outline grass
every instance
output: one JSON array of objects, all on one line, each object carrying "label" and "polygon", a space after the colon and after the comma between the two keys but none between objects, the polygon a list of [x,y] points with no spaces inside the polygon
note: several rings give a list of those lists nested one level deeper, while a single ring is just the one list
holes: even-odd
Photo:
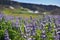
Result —
[{"label": "grass", "polygon": [[7,15],[13,16],[17,17],[15,16],[19,17],[22,16],[20,17],[29,18],[31,15],[33,18],[38,16],[39,14],[30,13],[26,10],[23,10],[19,8],[20,9],[13,9],[5,8],[3,11],[4,14]]}]

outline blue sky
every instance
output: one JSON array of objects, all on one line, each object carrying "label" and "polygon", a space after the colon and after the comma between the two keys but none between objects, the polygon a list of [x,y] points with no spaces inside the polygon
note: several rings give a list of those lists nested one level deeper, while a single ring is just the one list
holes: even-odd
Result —
[{"label": "blue sky", "polygon": [[55,5],[60,6],[60,0],[14,0],[19,2],[30,3],[39,4],[50,5]]}]

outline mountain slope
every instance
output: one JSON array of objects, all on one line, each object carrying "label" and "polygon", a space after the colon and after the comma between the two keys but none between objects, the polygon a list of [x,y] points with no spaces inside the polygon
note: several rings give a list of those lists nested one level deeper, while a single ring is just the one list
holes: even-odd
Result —
[{"label": "mountain slope", "polygon": [[[31,11],[39,11],[39,13],[42,13],[42,12],[50,12],[50,14],[60,14],[60,7],[57,6],[56,5],[42,5],[42,4],[39,5],[39,4],[21,3],[21,2],[16,2],[16,1],[8,1],[8,2],[3,2],[3,3],[0,2],[0,6],[2,4],[2,5],[5,5],[7,8],[8,6],[13,6],[14,8],[20,8],[20,7],[23,7],[25,9],[25,8],[31,10]],[[7,6],[6,5],[7,5]],[[0,7],[1,8],[1,7]],[[59,10],[59,11],[58,10]]]}]

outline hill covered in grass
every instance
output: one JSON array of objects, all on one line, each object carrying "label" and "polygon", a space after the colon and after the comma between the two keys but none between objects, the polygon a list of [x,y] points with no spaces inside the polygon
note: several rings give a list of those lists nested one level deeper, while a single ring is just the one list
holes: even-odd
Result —
[{"label": "hill covered in grass", "polygon": [[22,13],[28,14],[26,13],[31,14],[31,13],[36,14],[34,13],[43,14],[45,12],[49,12],[46,14],[60,14],[60,7],[59,7],[55,5],[49,5],[37,4],[25,3],[18,2],[14,1],[6,1],[8,2],[4,1],[0,1],[0,11],[1,11],[5,13],[9,13],[7,14],[11,13],[16,14],[14,13],[20,14],[24,14]]}]

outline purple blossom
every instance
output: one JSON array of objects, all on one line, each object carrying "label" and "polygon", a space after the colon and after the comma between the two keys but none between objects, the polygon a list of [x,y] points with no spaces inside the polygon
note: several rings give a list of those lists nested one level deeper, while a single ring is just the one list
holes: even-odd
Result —
[{"label": "purple blossom", "polygon": [[4,14],[0,14],[0,20],[3,18]]},{"label": "purple blossom", "polygon": [[4,39],[5,40],[9,40],[9,37],[8,30],[5,30]]}]

